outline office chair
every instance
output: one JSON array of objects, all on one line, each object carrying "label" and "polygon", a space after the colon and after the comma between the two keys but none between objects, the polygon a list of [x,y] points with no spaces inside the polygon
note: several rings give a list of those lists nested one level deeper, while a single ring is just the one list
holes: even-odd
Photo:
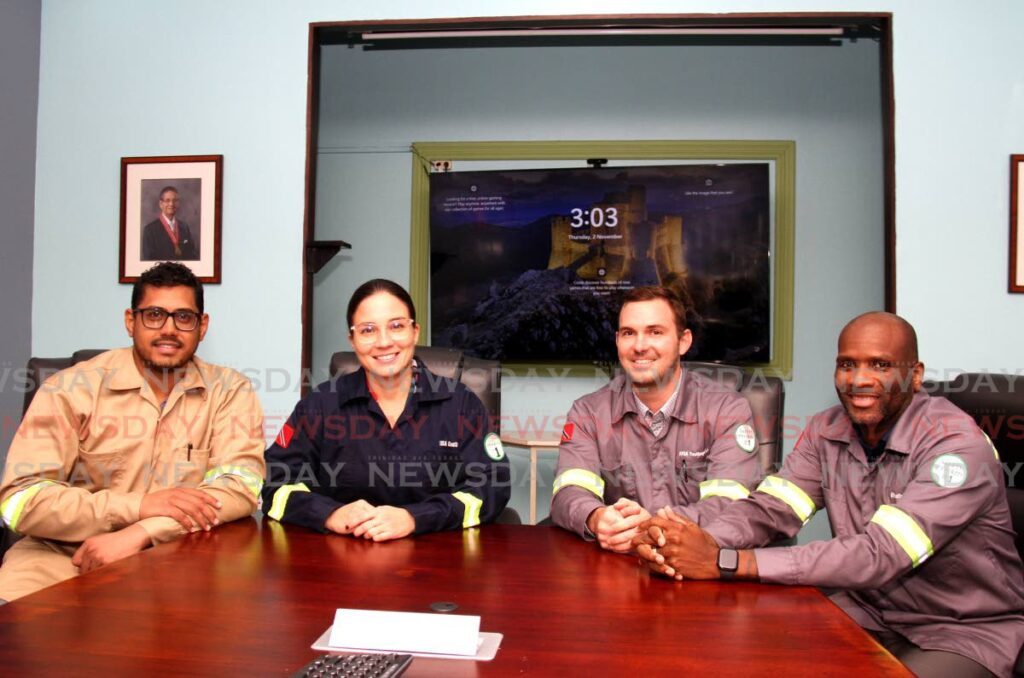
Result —
[{"label": "office chair", "polygon": [[46,379],[60,371],[80,362],[90,359],[106,351],[108,349],[83,349],[75,352],[70,356],[57,358],[47,358],[33,357],[28,361],[23,408],[23,417],[27,410],[34,396],[38,389]]},{"label": "office chair", "polygon": [[683,362],[684,369],[701,375],[737,391],[747,399],[753,413],[753,424],[759,445],[758,456],[761,467],[765,475],[776,472],[781,467],[782,455],[782,429],[784,409],[785,391],[783,381],[778,377],[758,374],[750,375],[741,367],[714,363],[698,362]]},{"label": "office chair", "polygon": [[[443,378],[457,380],[479,397],[492,419],[500,416],[500,393],[501,371],[500,362],[475,358],[465,355],[461,350],[442,347],[417,346],[415,350],[415,357],[431,372]],[[354,373],[360,366],[354,352],[347,351],[333,353],[329,367],[330,377]],[[501,524],[521,524],[521,519],[514,509],[506,507],[494,522]]]}]

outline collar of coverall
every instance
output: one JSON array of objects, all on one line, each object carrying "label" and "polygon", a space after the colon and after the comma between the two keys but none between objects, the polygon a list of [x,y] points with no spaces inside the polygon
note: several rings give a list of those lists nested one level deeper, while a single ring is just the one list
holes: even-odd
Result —
[{"label": "collar of coverall", "polygon": [[[918,426],[917,415],[921,409],[927,406],[930,396],[922,391],[915,394],[908,405],[899,417],[893,426],[886,434],[888,441],[885,450],[903,455],[908,455]],[[824,438],[837,442],[848,444],[858,437],[853,424],[840,405],[835,408],[838,416],[829,418],[821,430],[821,434]]]},{"label": "collar of coverall", "polygon": [[[112,351],[111,359],[107,368],[106,387],[112,390],[132,390],[141,389],[144,383],[144,379],[135,362],[132,353],[133,349],[129,347]],[[202,389],[205,393],[207,386],[198,367],[201,362],[194,354],[187,364],[185,375],[175,386],[175,390],[179,388],[184,391],[195,389]]]},{"label": "collar of coverall", "polygon": [[[696,381],[705,377],[683,369],[675,395],[675,402],[668,415],[687,423],[696,423],[698,419],[697,400],[695,396],[696,389],[691,387]],[[626,414],[631,412],[638,416],[642,416],[642,412],[636,401],[636,398],[625,374],[619,374],[610,386],[616,396],[613,403],[611,423],[618,423]]]}]

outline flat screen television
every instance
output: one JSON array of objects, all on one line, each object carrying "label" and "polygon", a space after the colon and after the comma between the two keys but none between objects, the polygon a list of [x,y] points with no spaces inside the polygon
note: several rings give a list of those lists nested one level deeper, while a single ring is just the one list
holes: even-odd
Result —
[{"label": "flat screen television", "polygon": [[478,357],[513,362],[617,361],[614,336],[623,293],[639,285],[664,285],[676,289],[687,303],[694,344],[685,358],[741,364],[767,363],[771,358],[771,241],[769,163],[651,165],[565,169],[460,171],[430,174],[430,325],[432,345],[459,347]]}]

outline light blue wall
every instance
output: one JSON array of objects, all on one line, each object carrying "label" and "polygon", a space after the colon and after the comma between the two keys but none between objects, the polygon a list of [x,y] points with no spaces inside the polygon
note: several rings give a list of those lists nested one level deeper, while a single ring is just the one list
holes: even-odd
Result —
[{"label": "light blue wall", "polygon": [[[320,0],[300,3],[242,1],[48,0],[43,4],[38,131],[32,348],[34,354],[65,354],[75,347],[125,344],[119,313],[128,303],[129,288],[116,284],[119,157],[129,155],[221,153],[225,156],[223,285],[210,287],[207,301],[214,320],[201,353],[214,361],[249,369],[277,368],[296,372],[300,358],[299,316],[308,22],[458,16],[640,12],[893,11],[896,107],[898,308],[918,326],[924,358],[932,368],[1017,368],[1021,363],[1018,337],[1024,336],[1024,297],[1006,295],[1008,155],[1024,148],[1024,74],[1018,28],[1024,21],[1024,3],[992,0],[968,9],[960,2],[896,0],[867,2],[639,1],[628,3],[568,1],[432,2],[407,0],[355,5]],[[835,189],[825,174],[804,173],[799,190],[797,278],[816,282],[834,276],[843,254],[816,240],[812,226],[844,218],[861,193],[850,188],[838,204],[812,204],[815,193]],[[827,397],[829,351],[807,347],[811,335],[834,336],[846,293],[823,294],[818,315],[798,317],[797,354],[808,363],[807,379],[826,383],[801,409]],[[288,388],[263,389],[262,400],[275,429],[296,399],[293,379]],[[840,282],[853,286],[877,275],[873,264],[869,269],[841,266]],[[829,120],[795,131],[817,137],[823,152],[830,140]],[[385,265],[404,272],[404,261],[397,257]],[[466,129],[453,131],[449,138],[470,138]],[[875,224],[877,214],[863,214],[864,224]],[[868,175],[859,186],[881,179]]]}]

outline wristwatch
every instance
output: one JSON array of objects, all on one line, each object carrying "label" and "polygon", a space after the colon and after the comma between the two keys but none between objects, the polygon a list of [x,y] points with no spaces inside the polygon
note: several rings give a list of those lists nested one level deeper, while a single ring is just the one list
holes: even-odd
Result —
[{"label": "wristwatch", "polygon": [[720,575],[722,579],[730,579],[735,576],[739,565],[738,551],[730,548],[720,548],[717,560],[717,565],[720,571]]}]

